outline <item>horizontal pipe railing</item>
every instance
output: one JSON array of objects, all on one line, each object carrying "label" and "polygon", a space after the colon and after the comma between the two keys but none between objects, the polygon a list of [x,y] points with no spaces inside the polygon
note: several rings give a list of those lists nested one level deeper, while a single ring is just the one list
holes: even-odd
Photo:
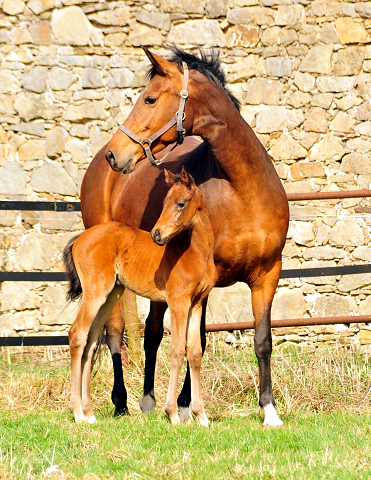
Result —
[{"label": "horizontal pipe railing", "polygon": [[321,192],[294,193],[287,193],[287,197],[288,201],[309,200],[333,199],[350,198],[371,197],[371,190],[354,190],[350,191],[343,191]]}]

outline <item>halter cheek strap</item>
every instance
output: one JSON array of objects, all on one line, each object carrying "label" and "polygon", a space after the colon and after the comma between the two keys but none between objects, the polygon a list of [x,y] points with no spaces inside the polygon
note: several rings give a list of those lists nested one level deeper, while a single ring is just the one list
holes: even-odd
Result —
[{"label": "halter cheek strap", "polygon": [[[132,132],[122,124],[119,129],[133,140],[141,145],[148,159],[152,165],[160,165],[176,146],[182,144],[186,135],[186,131],[183,127],[183,122],[186,116],[184,110],[185,106],[185,102],[188,97],[188,91],[187,91],[189,76],[188,65],[184,62],[182,62],[183,70],[184,74],[183,87],[180,93],[180,98],[179,109],[176,113],[174,118],[156,132],[150,138],[142,138]],[[161,159],[156,159],[151,151],[151,144],[171,128],[176,124],[177,126],[177,131],[178,135],[177,142],[167,154]]]}]

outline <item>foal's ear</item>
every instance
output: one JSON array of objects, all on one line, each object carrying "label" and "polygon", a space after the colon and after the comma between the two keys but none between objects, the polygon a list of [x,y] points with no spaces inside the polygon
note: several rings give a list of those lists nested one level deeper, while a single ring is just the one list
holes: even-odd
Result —
[{"label": "foal's ear", "polygon": [[182,167],[180,175],[181,182],[188,187],[191,188],[196,185],[195,184],[193,178],[185,169],[186,168]]},{"label": "foal's ear", "polygon": [[168,74],[169,70],[169,66],[170,62],[164,58],[150,51],[146,47],[142,47],[145,53],[155,69],[159,75],[163,75],[164,76]]},{"label": "foal's ear", "polygon": [[164,167],[165,180],[166,182],[170,187],[176,183],[176,179],[174,174],[165,168]]}]

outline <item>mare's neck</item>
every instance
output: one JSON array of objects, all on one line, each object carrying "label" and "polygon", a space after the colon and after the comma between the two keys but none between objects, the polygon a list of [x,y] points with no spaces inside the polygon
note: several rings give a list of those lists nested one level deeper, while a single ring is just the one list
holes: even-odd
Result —
[{"label": "mare's neck", "polygon": [[261,185],[263,178],[273,174],[274,168],[270,158],[263,146],[250,127],[242,117],[227,95],[216,86],[208,82],[209,91],[197,100],[197,108],[192,133],[201,136],[208,145],[216,161],[228,180],[236,190],[241,192],[251,188],[254,183]]}]

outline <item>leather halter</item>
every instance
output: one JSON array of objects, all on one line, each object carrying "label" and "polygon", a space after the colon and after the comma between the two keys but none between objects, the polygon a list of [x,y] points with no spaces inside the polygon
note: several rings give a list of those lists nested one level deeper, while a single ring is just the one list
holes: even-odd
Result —
[{"label": "leather halter", "polygon": [[[142,138],[132,132],[122,124],[119,128],[122,132],[129,136],[132,140],[140,144],[144,150],[148,159],[152,165],[160,165],[176,146],[182,144],[186,135],[186,131],[183,127],[183,121],[187,115],[184,113],[185,102],[188,97],[188,93],[187,89],[189,76],[188,67],[186,63],[182,61],[182,65],[184,74],[183,87],[180,93],[180,100],[179,109],[176,113],[174,118],[161,128],[149,138]],[[167,154],[161,159],[156,159],[151,152],[151,144],[176,124],[178,135],[177,142]]]}]

